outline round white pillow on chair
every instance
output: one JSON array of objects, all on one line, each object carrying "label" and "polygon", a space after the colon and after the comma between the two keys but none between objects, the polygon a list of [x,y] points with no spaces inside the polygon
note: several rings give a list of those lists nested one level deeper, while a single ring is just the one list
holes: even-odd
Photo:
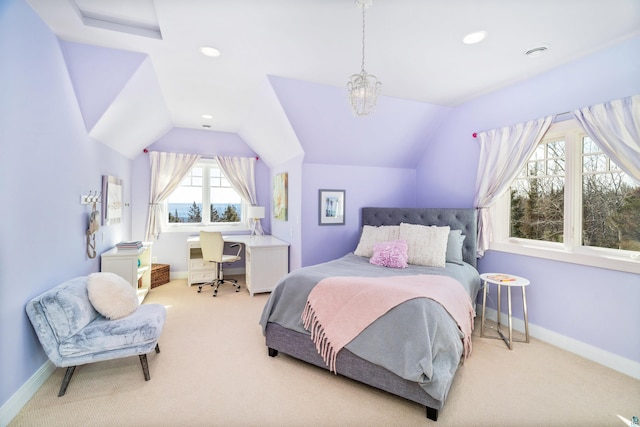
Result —
[{"label": "round white pillow on chair", "polygon": [[139,304],[136,291],[132,285],[122,277],[116,274],[107,272],[89,274],[87,285],[88,297],[95,310],[108,319],[115,320],[125,317],[137,310]]}]

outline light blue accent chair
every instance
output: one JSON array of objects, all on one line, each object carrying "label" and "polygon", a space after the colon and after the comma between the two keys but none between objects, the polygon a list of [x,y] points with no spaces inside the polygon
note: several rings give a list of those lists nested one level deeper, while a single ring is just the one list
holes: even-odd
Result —
[{"label": "light blue accent chair", "polygon": [[44,351],[55,366],[67,368],[58,396],[64,395],[75,369],[79,365],[137,355],[140,360],[146,382],[150,379],[147,356],[154,348],[156,353],[160,352],[158,341],[166,319],[166,308],[159,304],[142,304],[131,315],[115,320],[109,320],[96,311],[89,300],[87,289],[87,276],[72,279],[53,288],[34,298],[27,304],[26,311]]}]

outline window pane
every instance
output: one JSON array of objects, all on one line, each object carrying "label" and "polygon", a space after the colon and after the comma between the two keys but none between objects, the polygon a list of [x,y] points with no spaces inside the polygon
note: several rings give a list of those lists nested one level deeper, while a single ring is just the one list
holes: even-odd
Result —
[{"label": "window pane", "polygon": [[599,152],[600,150],[598,146],[593,142],[591,138],[587,137],[586,137],[584,138],[583,139],[583,153],[587,154],[590,153]]},{"label": "window pane", "polygon": [[201,191],[194,193],[193,189],[198,187],[191,187],[187,189],[180,187],[170,195],[167,200],[168,216],[168,222],[173,223],[197,223],[202,222],[202,208]]},{"label": "window pane", "polygon": [[528,170],[527,174],[531,177],[536,176],[540,176],[544,174],[544,162],[540,161],[541,162],[529,162],[528,165]]},{"label": "window pane", "polygon": [[204,224],[225,222],[226,223],[242,223],[243,202],[241,196],[232,188],[223,173],[214,163],[202,163],[192,169],[179,185],[167,199],[168,217],[168,223],[200,223]]},{"label": "window pane", "polygon": [[636,184],[612,162],[608,161],[608,157],[590,140],[587,136],[583,141],[583,153],[591,153],[584,157],[582,175],[582,245],[616,249],[640,250],[640,187]]},{"label": "window pane", "polygon": [[555,142],[550,142],[546,144],[548,152],[548,157],[564,158],[565,156],[565,141],[553,141]]},{"label": "window pane", "polygon": [[545,153],[546,149],[544,145],[539,145],[534,152],[530,160],[540,160],[545,158]]},{"label": "window pane", "polygon": [[564,141],[552,141],[552,142],[540,144],[532,156],[531,160],[527,165],[527,175],[520,174],[511,185],[510,237],[556,242],[563,242],[564,200],[564,186],[565,164],[564,157],[565,149]]},{"label": "window pane", "polygon": [[560,158],[562,159],[553,159],[548,161],[547,164],[547,173],[550,175],[564,175],[565,169],[564,162],[565,164],[564,159]]},{"label": "window pane", "polygon": [[242,222],[242,201],[239,195],[231,187],[211,187],[210,191],[211,209],[211,222]]},{"label": "window pane", "polygon": [[195,166],[171,195],[167,198],[168,222],[173,223],[198,223],[202,222],[202,168]]},{"label": "window pane", "polygon": [[242,200],[238,193],[234,190],[220,169],[212,167],[211,176],[212,177],[210,190],[211,210],[211,222],[227,222],[236,223],[242,221]]}]

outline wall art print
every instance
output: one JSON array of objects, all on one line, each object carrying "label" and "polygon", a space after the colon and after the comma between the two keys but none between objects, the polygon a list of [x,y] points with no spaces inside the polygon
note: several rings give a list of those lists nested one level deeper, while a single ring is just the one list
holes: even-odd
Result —
[{"label": "wall art print", "polygon": [[345,190],[331,190],[321,189],[319,192],[319,225],[345,225]]},{"label": "wall art print", "polygon": [[273,210],[274,218],[279,220],[286,221],[288,220],[288,173],[285,172],[275,175],[273,182]]},{"label": "wall art print", "polygon": [[103,225],[119,224],[121,222],[123,205],[122,187],[122,180],[112,176],[103,175],[102,179],[103,209]]}]

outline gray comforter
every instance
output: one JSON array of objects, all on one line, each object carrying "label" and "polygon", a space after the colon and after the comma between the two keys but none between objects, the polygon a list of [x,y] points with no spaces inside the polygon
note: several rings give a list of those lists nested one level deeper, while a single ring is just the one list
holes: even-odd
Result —
[{"label": "gray comforter", "polygon": [[[425,298],[418,298],[402,303],[374,322],[345,347],[361,358],[384,368],[407,380],[419,383],[429,395],[443,403],[463,354],[462,333],[453,319],[439,303]],[[467,291],[474,305],[480,282],[477,270],[468,264],[460,265],[447,262],[446,268],[434,268],[411,265],[405,269],[395,269],[371,265],[368,258],[363,258],[350,253],[339,259],[293,271],[283,278],[272,292],[264,308],[260,321],[264,334],[268,321],[302,333],[309,334],[303,327],[301,315],[311,289],[325,277],[346,276],[373,277],[426,274],[437,274],[450,276],[458,280]]]}]

